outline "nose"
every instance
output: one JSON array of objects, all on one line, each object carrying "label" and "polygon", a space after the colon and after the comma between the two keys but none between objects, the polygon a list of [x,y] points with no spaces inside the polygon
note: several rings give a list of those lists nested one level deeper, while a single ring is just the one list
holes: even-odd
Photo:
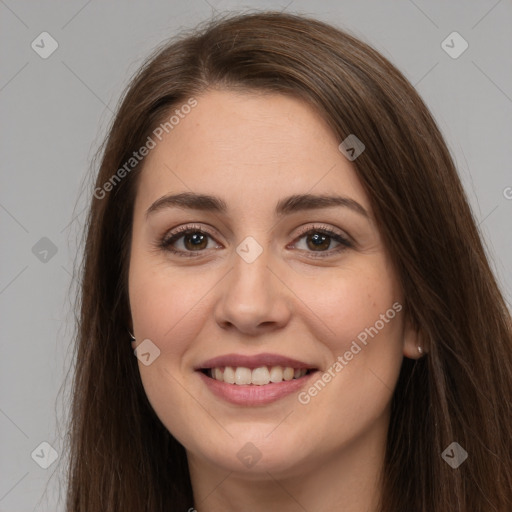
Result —
[{"label": "nose", "polygon": [[222,328],[228,330],[235,330],[248,335],[256,335],[282,328],[288,323],[291,315],[291,293],[278,274],[272,267],[269,250],[264,250],[256,260],[249,263],[237,254],[234,255],[234,266],[223,281],[223,285],[218,290],[218,298],[214,314],[217,324]]}]

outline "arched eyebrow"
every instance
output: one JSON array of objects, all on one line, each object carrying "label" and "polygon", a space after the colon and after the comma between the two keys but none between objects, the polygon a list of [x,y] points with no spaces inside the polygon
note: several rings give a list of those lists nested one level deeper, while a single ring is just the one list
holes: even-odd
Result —
[{"label": "arched eyebrow", "polygon": [[[370,220],[368,212],[361,204],[350,198],[337,195],[324,195],[300,194],[290,196],[282,199],[278,202],[275,209],[276,217],[280,217],[301,211],[313,210],[336,207],[346,207]],[[228,207],[224,200],[218,197],[210,195],[187,192],[182,193],[165,195],[154,202],[146,211],[146,219],[151,214],[166,208],[176,208],[214,212],[220,214],[228,214]]]}]

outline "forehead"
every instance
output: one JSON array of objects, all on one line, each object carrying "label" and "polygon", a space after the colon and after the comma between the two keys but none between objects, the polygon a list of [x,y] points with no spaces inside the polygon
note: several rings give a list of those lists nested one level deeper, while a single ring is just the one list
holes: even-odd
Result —
[{"label": "forehead", "polygon": [[[369,209],[368,202],[353,166],[338,150],[339,141],[324,121],[307,103],[286,95],[248,92],[223,91],[208,92],[196,98],[198,104],[180,117],[159,139],[153,137],[156,144],[146,157],[140,178],[137,202],[146,205],[166,193],[180,191],[215,194],[241,206],[252,202],[262,205],[270,201],[275,203],[284,195],[311,193],[336,193],[352,196]],[[181,107],[176,105],[170,114]]]}]

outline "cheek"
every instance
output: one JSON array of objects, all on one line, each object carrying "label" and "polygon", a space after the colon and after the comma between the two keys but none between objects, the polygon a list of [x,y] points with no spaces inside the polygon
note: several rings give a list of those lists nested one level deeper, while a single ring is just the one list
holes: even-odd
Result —
[{"label": "cheek", "polygon": [[201,328],[201,298],[205,293],[205,285],[198,276],[193,277],[177,270],[170,272],[168,267],[150,262],[148,257],[139,258],[135,257],[131,262],[129,287],[131,312],[138,343],[145,339],[150,339],[160,350],[159,356],[148,366],[138,361],[141,381],[150,404],[162,422],[179,440],[184,439],[189,435],[190,424],[184,411],[189,411],[193,404],[181,381],[183,377],[179,374],[187,363],[187,353]]},{"label": "cheek", "polygon": [[322,422],[336,444],[336,439],[352,439],[375,422],[380,420],[386,412],[399,374],[402,361],[403,316],[401,298],[392,280],[376,266],[348,273],[328,285],[324,281],[323,286],[308,287],[308,305],[315,314],[310,316],[315,338],[320,339],[328,349],[330,358],[324,379],[319,374],[319,381],[314,381],[298,398],[304,409],[303,413],[315,411],[318,422]]},{"label": "cheek", "polygon": [[356,267],[347,267],[328,280],[322,279],[316,282],[302,281],[301,289],[297,289],[297,295],[304,298],[303,302],[309,309],[313,328],[317,334],[323,333],[320,339],[329,343],[331,349],[338,353],[349,349],[351,342],[359,336],[363,342],[366,333],[374,327],[388,338],[398,338],[401,324],[401,317],[396,310],[401,308],[392,305],[399,302],[401,298],[391,274],[379,258],[374,263]]},{"label": "cheek", "polygon": [[[344,268],[335,279],[320,281],[314,285],[304,283],[300,293],[307,298],[305,302],[314,315],[309,314],[311,333],[326,346],[330,355],[327,393],[320,384],[304,397],[304,404],[311,398],[336,426],[347,412],[360,414],[360,419],[377,417],[381,414],[395,387],[403,357],[403,310],[401,295],[392,274],[381,259],[375,258],[371,265]],[[334,402],[338,407],[332,408]]]},{"label": "cheek", "polygon": [[185,271],[175,270],[171,272],[160,263],[151,265],[150,263],[135,259],[130,269],[130,302],[132,317],[138,339],[149,338],[158,346],[170,364],[178,364],[180,360],[174,357],[182,354],[186,349],[190,341],[195,338],[200,328],[201,299],[209,288],[207,283],[199,276],[194,276]]}]

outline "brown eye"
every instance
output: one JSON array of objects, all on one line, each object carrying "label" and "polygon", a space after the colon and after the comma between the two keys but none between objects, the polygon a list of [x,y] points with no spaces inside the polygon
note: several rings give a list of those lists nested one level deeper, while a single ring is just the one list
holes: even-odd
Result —
[{"label": "brown eye", "polygon": [[[208,233],[201,229],[189,226],[185,226],[185,227],[171,233],[163,238],[159,244],[160,248],[166,251],[182,256],[199,256],[201,252],[209,248],[208,245],[210,238],[213,242],[213,237]],[[219,247],[216,243],[212,247]]]},{"label": "brown eye", "polygon": [[207,245],[208,241],[207,237],[209,236],[203,233],[199,232],[195,232],[183,235],[184,245],[187,250],[196,250],[205,249]]},{"label": "brown eye", "polygon": [[[294,243],[295,247],[308,253],[313,257],[327,257],[341,252],[353,246],[351,242],[340,234],[329,229],[325,228],[312,228],[302,233],[296,240],[300,241],[305,238],[305,247],[301,247],[299,242]],[[333,243],[338,245],[331,249]]]},{"label": "brown eye", "polygon": [[307,243],[308,247],[314,251],[319,250],[324,250],[328,249],[331,243],[331,237],[325,234],[315,233],[315,234],[307,236]]}]

